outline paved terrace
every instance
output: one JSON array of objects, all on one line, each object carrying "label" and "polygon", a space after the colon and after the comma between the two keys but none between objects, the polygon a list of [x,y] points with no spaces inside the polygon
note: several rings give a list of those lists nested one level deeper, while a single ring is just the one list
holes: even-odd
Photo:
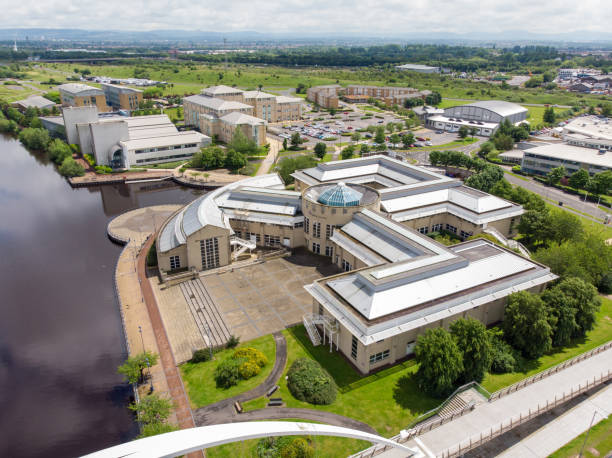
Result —
[{"label": "paved terrace", "polygon": [[[481,433],[483,437],[490,433],[491,429],[499,429],[501,422],[507,425],[510,419],[517,420],[528,415],[540,406],[545,405],[563,397],[563,394],[578,390],[579,386],[584,387],[588,381],[593,384],[594,378],[598,379],[612,369],[612,347],[599,353],[494,401],[481,404],[472,411],[439,427],[417,437],[435,456],[441,456],[450,449],[455,450],[461,442],[464,447],[469,439],[478,440]],[[402,452],[390,450],[377,456],[388,458],[403,457]],[[405,444],[411,448],[417,445],[414,441],[410,441]],[[561,429],[556,434],[562,434]]]}]

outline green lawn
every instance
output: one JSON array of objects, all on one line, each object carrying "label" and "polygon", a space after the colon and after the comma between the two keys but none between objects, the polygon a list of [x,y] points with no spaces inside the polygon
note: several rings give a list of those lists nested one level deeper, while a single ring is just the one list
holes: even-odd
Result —
[{"label": "green lawn", "polygon": [[463,101],[455,100],[443,99],[439,105],[436,107],[441,108],[449,108],[451,107],[464,105],[475,102],[478,100],[468,101]]},{"label": "green lawn", "polygon": [[607,342],[612,339],[612,300],[602,297],[602,305],[597,317],[595,328],[587,334],[587,338],[574,340],[569,346],[561,349],[554,349],[550,352],[536,360],[529,361],[522,372],[516,372],[505,374],[487,374],[482,384],[491,393],[558,364],[562,362]]},{"label": "green lawn", "polygon": [[321,162],[329,162],[331,161],[333,157],[333,153],[326,153],[322,159],[321,158]]},{"label": "green lawn", "polygon": [[[612,451],[612,415],[606,419],[601,421],[592,427],[585,445],[586,432],[577,437],[549,456],[549,458],[564,458],[577,457],[584,443],[584,451],[582,456],[587,457],[609,456],[609,452]],[[593,449],[598,452],[593,454]],[[596,419],[601,419],[601,417],[596,417]]]},{"label": "green lawn", "polygon": [[[533,125],[543,124],[544,123],[543,119],[543,115],[546,107],[542,106],[523,106],[528,110],[529,114],[528,121]],[[567,108],[562,108],[554,107],[555,114],[559,115],[564,112],[568,110]],[[558,121],[562,121],[562,118],[559,118]]]},{"label": "green lawn", "polygon": [[214,377],[214,370],[222,360],[232,355],[235,350],[223,350],[215,354],[214,360],[201,363],[186,363],[180,366],[181,373],[192,407],[197,408],[243,393],[261,384],[270,373],[274,365],[276,348],[272,334],[261,337],[241,344],[237,347],[251,347],[260,350],[268,359],[268,363],[257,376],[240,382],[236,385],[227,389],[216,388]]}]

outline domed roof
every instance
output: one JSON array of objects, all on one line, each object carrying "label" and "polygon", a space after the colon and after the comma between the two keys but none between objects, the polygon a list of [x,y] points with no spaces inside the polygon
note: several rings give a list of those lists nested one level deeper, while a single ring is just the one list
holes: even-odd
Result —
[{"label": "domed roof", "polygon": [[317,200],[320,203],[331,206],[343,207],[354,206],[358,206],[363,195],[363,194],[348,186],[344,182],[340,182],[336,185],[331,187],[322,192]]}]

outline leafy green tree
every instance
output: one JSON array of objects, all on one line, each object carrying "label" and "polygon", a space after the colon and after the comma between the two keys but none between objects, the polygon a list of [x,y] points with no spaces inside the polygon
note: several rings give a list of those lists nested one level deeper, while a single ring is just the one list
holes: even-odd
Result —
[{"label": "leafy green tree", "polygon": [[143,378],[143,372],[145,368],[154,366],[158,361],[158,355],[149,351],[148,351],[128,357],[125,363],[118,367],[118,373],[124,376],[130,384],[139,383]]},{"label": "leafy green tree", "polygon": [[522,216],[518,228],[519,231],[523,236],[524,243],[533,246],[540,243],[545,243],[549,240],[551,231],[551,218],[550,213],[547,208],[545,211],[527,210]]},{"label": "leafy green tree", "polygon": [[231,140],[228,145],[228,149],[232,149],[238,153],[247,154],[251,154],[257,152],[257,145],[255,141],[248,139],[244,133],[241,128],[236,128],[234,132]]},{"label": "leafy green tree", "polygon": [[49,159],[56,163],[61,164],[65,158],[72,156],[72,151],[69,145],[62,141],[58,139],[54,139],[49,145],[47,152]]},{"label": "leafy green tree", "polygon": [[130,404],[129,409],[137,413],[140,421],[145,424],[150,424],[159,423],[165,421],[170,415],[173,405],[172,401],[168,399],[160,397],[157,393],[153,393],[144,397],[137,403]]},{"label": "leafy green tree", "polygon": [[375,143],[382,144],[384,143],[386,138],[385,133],[385,129],[383,126],[379,126],[376,130],[376,133],[374,139]]},{"label": "leafy green tree", "polygon": [[436,106],[440,104],[442,100],[442,98],[439,92],[435,91],[425,97],[425,103],[428,105],[432,106]]},{"label": "leafy green tree", "polygon": [[355,142],[359,141],[361,138],[361,134],[358,132],[354,132],[351,136],[351,140]]},{"label": "leafy green tree", "polygon": [[311,403],[317,405],[327,405],[331,404],[335,401],[337,394],[337,387],[334,380],[318,362],[309,358],[298,358],[291,365],[287,373],[287,386],[292,395],[299,400]]},{"label": "leafy green tree", "polygon": [[557,184],[562,178],[566,176],[567,172],[565,168],[566,167],[561,166],[559,167],[553,168],[547,175],[547,177],[549,184]]},{"label": "leafy green tree", "polygon": [[225,163],[225,159],[226,153],[224,149],[218,146],[215,145],[202,148],[200,152],[194,154],[190,162],[191,167],[195,168],[208,170],[223,167]]},{"label": "leafy green tree", "polygon": [[576,309],[572,307],[568,297],[557,287],[553,287],[546,290],[542,293],[541,298],[547,306],[550,315],[554,318],[548,322],[551,322],[553,330],[552,341],[552,346],[565,346],[569,344],[573,335],[577,332],[578,328],[576,321]]},{"label": "leafy green tree", "polygon": [[59,167],[58,170],[61,175],[67,177],[84,176],[85,171],[82,165],[77,162],[71,157],[66,157],[63,161]]},{"label": "leafy green tree", "polygon": [[546,123],[550,124],[554,124],[556,120],[556,115],[553,107],[548,107],[544,110],[543,117],[543,121]]},{"label": "leafy green tree", "polygon": [[461,318],[450,325],[450,332],[463,356],[463,370],[461,378],[466,383],[474,380],[478,382],[482,381],[491,364],[491,349],[490,340],[485,326],[478,320],[471,318],[465,319]]},{"label": "leafy green tree", "polygon": [[402,136],[402,141],[403,145],[406,149],[410,147],[410,145],[414,144],[415,140],[414,134],[412,132],[408,132]]},{"label": "leafy green tree", "polygon": [[596,314],[601,305],[601,300],[595,287],[578,278],[566,278],[559,283],[557,287],[568,299],[570,306],[576,310],[575,316],[577,327],[576,331],[571,337],[584,337],[594,326],[596,318]]},{"label": "leafy green tree", "polygon": [[428,329],[425,333],[418,337],[415,349],[415,357],[419,365],[417,376],[419,387],[424,391],[434,396],[441,397],[450,393],[463,371],[462,354],[450,334],[443,327],[442,328]]},{"label": "leafy green tree", "polygon": [[571,175],[569,181],[569,185],[574,188],[579,189],[584,189],[589,181],[590,177],[589,172],[584,169],[580,169]]},{"label": "leafy green tree", "polygon": [[225,166],[229,169],[235,171],[245,166],[247,163],[246,157],[240,152],[236,151],[230,148],[227,152],[225,160]]},{"label": "leafy green tree", "polygon": [[314,148],[314,152],[315,156],[321,159],[325,156],[327,147],[325,143],[321,142],[317,142]]},{"label": "leafy green tree", "polygon": [[500,167],[493,165],[487,165],[483,170],[470,176],[465,182],[466,185],[485,192],[489,192],[497,182],[503,179],[504,172]]},{"label": "leafy green tree", "polygon": [[459,137],[463,139],[464,139],[468,136],[469,132],[468,128],[466,126],[462,126],[459,128],[458,135]]},{"label": "leafy green tree", "polygon": [[286,157],[281,159],[278,163],[276,168],[284,183],[288,185],[294,183],[294,179],[291,174],[298,170],[314,167],[316,163],[315,159],[311,156],[298,156],[296,157]]},{"label": "leafy green tree", "polygon": [[507,151],[512,149],[514,145],[514,141],[511,135],[503,134],[499,134],[501,135],[496,135],[493,139],[496,149],[502,151]]},{"label": "leafy green tree", "polygon": [[507,340],[512,346],[520,351],[528,358],[537,358],[552,348],[552,328],[549,322],[548,311],[547,307],[539,296],[525,291],[520,291],[509,296],[503,324],[504,334]]},{"label": "leafy green tree", "polygon": [[550,240],[559,243],[569,240],[578,240],[582,238],[584,234],[584,231],[580,219],[576,216],[568,212],[560,210],[555,210],[550,213]]},{"label": "leafy green tree", "polygon": [[370,148],[368,144],[364,143],[360,145],[360,156],[363,156],[370,152]]},{"label": "leafy green tree", "polygon": [[612,105],[610,104],[603,104],[601,108],[601,115],[607,117],[612,117]]},{"label": "leafy green tree", "polygon": [[395,124],[391,122],[389,122],[388,124],[387,122],[386,128],[387,132],[391,133],[394,132],[395,128]]},{"label": "leafy green tree", "polygon": [[478,131],[478,129],[474,127],[470,127],[469,129],[469,133],[472,138],[474,138]]},{"label": "leafy green tree", "polygon": [[6,119],[0,119],[0,132],[12,134],[17,132],[19,128],[17,123],[15,121]]},{"label": "leafy green tree", "polygon": [[283,140],[282,147],[284,151],[285,149],[285,152],[288,148],[288,145],[287,138],[284,138]]},{"label": "leafy green tree", "polygon": [[394,144],[395,145],[400,143],[401,141],[401,137],[396,133],[395,133],[390,136],[390,142]]},{"label": "leafy green tree", "polygon": [[591,189],[588,191],[598,194],[607,194],[612,188],[612,170],[607,170],[607,171],[595,174],[591,180]]},{"label": "leafy green tree", "polygon": [[294,132],[291,137],[291,144],[294,149],[296,149],[300,146],[301,142],[301,138],[299,132]]},{"label": "leafy green tree", "polygon": [[35,128],[26,128],[21,131],[19,135],[19,139],[26,147],[31,149],[40,151],[45,150],[50,140],[50,139],[47,129]]}]

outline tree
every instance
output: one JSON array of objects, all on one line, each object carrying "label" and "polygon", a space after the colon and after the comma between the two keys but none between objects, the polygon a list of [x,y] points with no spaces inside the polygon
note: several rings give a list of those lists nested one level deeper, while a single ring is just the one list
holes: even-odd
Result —
[{"label": "tree", "polygon": [[543,121],[546,123],[550,124],[554,124],[556,119],[556,115],[553,107],[548,107],[544,110],[543,117]]},{"label": "tree", "polygon": [[515,348],[520,351],[528,358],[536,358],[542,355],[552,347],[552,328],[549,322],[548,311],[546,306],[540,296],[524,291],[520,291],[509,296],[503,324],[504,334],[509,343]]},{"label": "tree", "polygon": [[240,127],[237,127],[234,131],[232,138],[228,145],[228,149],[233,150],[239,153],[246,154],[253,153],[257,151],[257,145],[255,141],[248,139]]},{"label": "tree", "polygon": [[355,152],[355,146],[353,145],[349,145],[343,149],[341,153],[341,157],[343,160],[346,159],[352,158]]},{"label": "tree", "polygon": [[144,424],[142,425],[140,434],[136,438],[144,438],[166,433],[178,430],[176,426],[163,422],[153,422],[155,423]]},{"label": "tree", "polygon": [[547,175],[547,177],[549,184],[557,184],[562,178],[566,176],[567,172],[565,168],[566,167],[560,166],[559,167],[553,168]]},{"label": "tree", "polygon": [[358,132],[354,132],[351,136],[351,140],[355,142],[359,141],[361,138],[361,134]]},{"label": "tree", "polygon": [[547,208],[545,211],[527,210],[522,216],[518,228],[519,232],[523,235],[524,242],[529,245],[533,246],[539,243],[546,243],[550,237],[551,227],[551,220],[550,213]]},{"label": "tree", "polygon": [[478,320],[471,318],[465,319],[461,318],[450,325],[450,332],[463,356],[463,367],[462,380],[467,383],[474,380],[478,382],[482,381],[491,364],[491,349],[489,337],[485,326]]},{"label": "tree", "polygon": [[245,166],[247,163],[246,157],[240,152],[236,151],[230,148],[227,152],[225,160],[225,166],[229,169],[235,171]]},{"label": "tree", "polygon": [[442,100],[442,98],[439,92],[435,91],[430,94],[428,94],[425,98],[425,102],[427,105],[436,106],[440,104]]},{"label": "tree", "polygon": [[510,135],[506,134],[496,134],[493,140],[496,149],[503,151],[507,151],[512,149],[514,145],[514,140]]},{"label": "tree", "polygon": [[317,142],[314,148],[314,154],[320,159],[321,159],[325,156],[326,152],[326,144],[322,142]]},{"label": "tree", "polygon": [[330,108],[329,112],[331,116],[335,116],[337,112],[335,108]]},{"label": "tree", "polygon": [[577,327],[572,337],[584,337],[589,330],[593,329],[597,312],[601,305],[601,300],[597,293],[595,287],[578,278],[566,278],[556,286],[562,294],[566,296],[568,301],[569,306],[576,310],[575,318]]},{"label": "tree", "polygon": [[291,137],[291,144],[294,149],[296,149],[300,146],[301,142],[301,138],[299,132],[294,132]]},{"label": "tree", "polygon": [[82,165],[78,163],[71,157],[66,157],[61,164],[58,169],[59,173],[63,176],[67,177],[84,176],[85,171]]},{"label": "tree", "polygon": [[368,144],[364,143],[360,145],[360,156],[363,156],[370,152],[370,148]]},{"label": "tree", "polygon": [[334,380],[324,368],[315,360],[308,358],[298,358],[291,365],[287,373],[287,386],[292,395],[299,400],[311,403],[317,405],[327,405],[331,404],[335,401],[337,394],[337,387]]},{"label": "tree", "polygon": [[209,147],[202,148],[200,152],[194,154],[190,162],[191,167],[195,168],[208,170],[223,167],[225,164],[225,157],[226,155],[225,150],[218,146],[207,146]]},{"label": "tree", "polygon": [[395,124],[391,122],[389,122],[388,124],[387,122],[386,128],[387,132],[391,133],[394,132],[395,128]]},{"label": "tree", "polygon": [[50,140],[50,138],[47,129],[37,128],[26,128],[21,131],[19,135],[19,139],[26,147],[31,149],[40,151],[45,150]]},{"label": "tree", "polygon": [[466,126],[462,126],[459,128],[458,135],[459,137],[463,139],[467,137],[469,132],[468,128]]},{"label": "tree", "polygon": [[569,240],[580,240],[584,233],[581,221],[578,217],[566,211],[559,210],[555,210],[550,213],[550,229],[549,234],[550,240],[559,243]]},{"label": "tree", "polygon": [[612,105],[610,104],[603,104],[601,108],[601,115],[607,117],[612,117]]},{"label": "tree", "polygon": [[385,129],[383,126],[379,126],[378,128],[377,126],[376,133],[374,139],[375,144],[376,143],[381,144],[385,143],[386,136],[385,135]]},{"label": "tree", "polygon": [[584,169],[580,169],[571,175],[569,181],[569,185],[574,188],[579,189],[584,189],[589,181],[590,177],[589,172]]},{"label": "tree", "polygon": [[470,127],[469,129],[469,133],[472,138],[474,138],[478,131],[478,129],[474,127]]},{"label": "tree", "polygon": [[287,138],[284,138],[283,141],[282,146],[283,150],[287,150],[288,149],[288,145]]},{"label": "tree", "polygon": [[288,185],[294,182],[294,178],[290,175],[298,170],[310,168],[316,165],[315,159],[311,156],[298,156],[296,157],[286,157],[281,159],[278,163],[276,168],[284,183]]},{"label": "tree", "polygon": [[607,194],[612,188],[612,170],[607,170],[607,171],[595,174],[590,181],[590,192],[597,194]]},{"label": "tree", "polygon": [[145,424],[161,423],[169,417],[173,406],[172,400],[160,397],[156,392],[142,398],[140,402],[129,405],[129,409],[137,413],[139,418],[139,421]]},{"label": "tree", "polygon": [[457,345],[449,333],[444,328],[437,328],[433,329],[428,329],[425,333],[418,337],[415,349],[415,356],[416,360],[419,364],[417,375],[418,384],[421,389],[434,396],[441,397],[449,394],[452,390],[457,379],[460,377],[463,370],[462,355]]},{"label": "tree", "polygon": [[61,164],[65,158],[72,156],[72,151],[69,145],[58,139],[54,139],[49,145],[47,152],[49,159],[56,163]]},{"label": "tree", "polygon": [[406,149],[410,147],[410,145],[414,144],[415,138],[413,133],[411,132],[408,133],[403,135],[402,138],[402,142],[405,149],[406,147]]},{"label": "tree", "polygon": [[117,370],[119,374],[123,375],[130,384],[138,383],[143,380],[143,372],[145,368],[153,366],[158,362],[158,355],[149,351],[145,352],[128,357],[125,363],[119,366]]},{"label": "tree", "polygon": [[495,185],[499,181],[503,179],[504,172],[500,167],[488,164],[480,171],[470,176],[465,182],[466,185],[485,192],[489,192]]},{"label": "tree", "polygon": [[395,133],[390,136],[390,142],[395,145],[399,144],[401,141],[401,137],[396,133]]},{"label": "tree", "polygon": [[552,346],[565,346],[569,344],[573,335],[577,332],[578,328],[576,321],[576,309],[571,306],[566,295],[557,287],[546,289],[541,295],[542,299],[547,306],[550,314],[553,318],[551,322],[553,330],[552,341]]}]

